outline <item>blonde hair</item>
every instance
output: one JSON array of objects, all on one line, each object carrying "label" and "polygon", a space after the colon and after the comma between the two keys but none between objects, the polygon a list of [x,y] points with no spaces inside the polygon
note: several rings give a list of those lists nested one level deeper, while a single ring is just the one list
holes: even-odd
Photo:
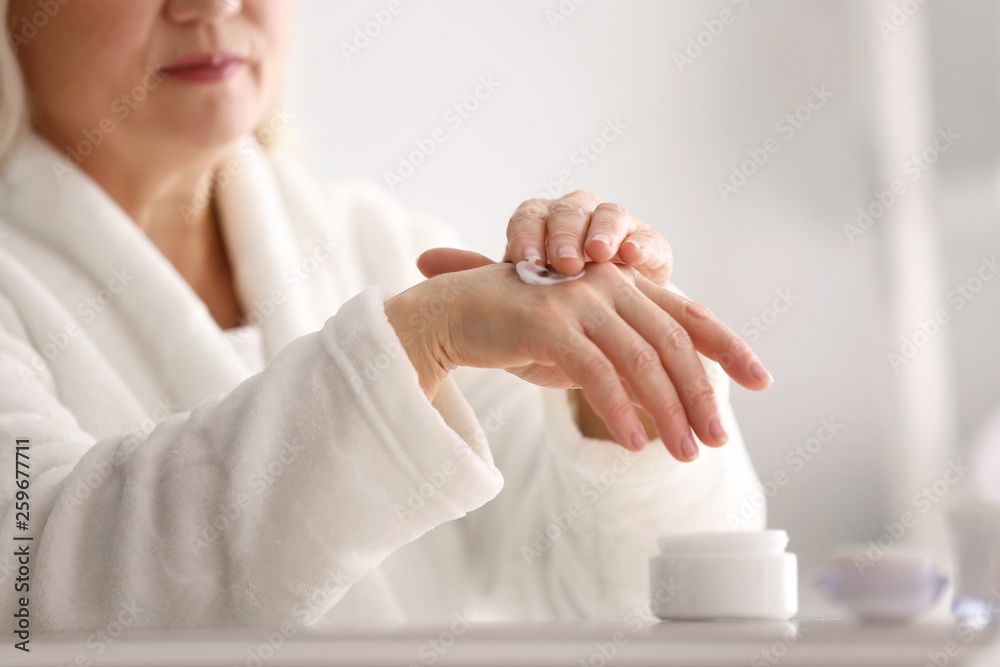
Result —
[{"label": "blonde hair", "polygon": [[3,35],[0,41],[0,165],[10,156],[26,129],[27,117],[27,107],[25,85],[7,24],[9,0],[0,0],[0,23],[3,27]]}]

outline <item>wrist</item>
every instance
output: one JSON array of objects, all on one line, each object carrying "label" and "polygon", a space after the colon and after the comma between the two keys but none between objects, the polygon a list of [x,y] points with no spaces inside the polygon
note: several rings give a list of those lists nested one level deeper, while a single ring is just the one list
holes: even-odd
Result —
[{"label": "wrist", "polygon": [[420,386],[429,401],[433,401],[441,384],[454,367],[448,360],[439,341],[438,330],[434,317],[428,315],[428,309],[423,307],[425,290],[428,283],[424,282],[409,289],[387,300],[384,305],[387,318],[394,330],[411,364],[417,373]]}]

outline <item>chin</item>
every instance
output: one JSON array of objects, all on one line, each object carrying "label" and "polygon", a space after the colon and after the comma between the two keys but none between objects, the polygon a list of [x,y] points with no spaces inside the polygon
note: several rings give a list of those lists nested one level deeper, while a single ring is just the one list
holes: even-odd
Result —
[{"label": "chin", "polygon": [[197,150],[221,149],[232,144],[247,135],[252,133],[263,113],[249,113],[256,110],[247,106],[225,110],[216,109],[209,113],[200,114],[195,117],[187,116],[164,124],[158,135],[167,139],[169,143],[175,147],[182,146]]},{"label": "chin", "polygon": [[269,94],[265,95],[260,87],[243,82],[232,82],[236,85],[209,86],[173,96],[169,104],[161,104],[155,124],[160,128],[160,137],[166,137],[175,145],[180,144],[203,150],[224,147],[251,133],[266,118],[271,107]]}]

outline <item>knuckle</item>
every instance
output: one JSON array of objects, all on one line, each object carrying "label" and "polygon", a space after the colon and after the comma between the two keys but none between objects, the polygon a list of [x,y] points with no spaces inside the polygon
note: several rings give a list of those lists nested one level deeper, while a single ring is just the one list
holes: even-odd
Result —
[{"label": "knuckle", "polygon": [[715,317],[711,310],[705,306],[692,300],[687,300],[684,304],[684,311],[686,316],[692,320],[707,321],[715,320]]},{"label": "knuckle", "polygon": [[624,216],[629,216],[628,212],[625,207],[619,204],[610,202],[603,202],[596,207],[595,212],[599,211]]},{"label": "knuckle", "polygon": [[599,329],[607,324],[611,318],[613,314],[610,308],[599,302],[591,307],[586,308],[579,316],[580,323],[584,330],[590,335],[595,334]]},{"label": "knuckle", "polygon": [[614,375],[614,370],[610,363],[605,359],[599,356],[591,356],[583,362],[581,371],[586,382],[593,385],[600,386],[605,386]]},{"label": "knuckle", "polygon": [[575,198],[600,199],[599,197],[592,192],[584,190],[578,189],[571,192],[564,196],[564,199]]},{"label": "knuckle", "polygon": [[719,362],[724,368],[728,367],[741,360],[748,359],[754,355],[748,343],[734,333],[724,347]]},{"label": "knuckle", "polygon": [[550,232],[548,236],[548,247],[553,249],[553,252],[564,245],[570,245],[576,248],[580,243],[580,239],[578,234],[569,229],[561,229],[554,232]]},{"label": "knuckle", "polygon": [[667,239],[654,229],[647,227],[640,232],[647,241],[649,247],[657,257],[659,257],[668,262],[672,262],[673,258],[673,251]]},{"label": "knuckle", "polygon": [[562,311],[560,300],[551,294],[551,290],[534,290],[542,293],[537,295],[526,307],[526,317],[539,328],[546,331],[558,331],[566,328],[567,319]]},{"label": "knuckle", "polygon": [[753,350],[750,349],[750,344],[735,334],[733,336],[726,347],[726,351],[735,359],[748,359],[753,356]]},{"label": "knuckle", "polygon": [[713,407],[716,403],[716,398],[715,393],[711,386],[701,379],[690,384],[686,389],[685,393],[692,404]]},{"label": "knuckle", "polygon": [[662,369],[662,365],[659,357],[655,350],[643,341],[639,341],[633,344],[629,357],[629,368],[638,375],[648,375]]},{"label": "knuckle", "polygon": [[609,420],[623,420],[628,418],[635,408],[630,401],[618,398],[616,398],[611,400],[608,408],[608,413],[605,417]]},{"label": "knuckle", "polygon": [[683,327],[677,326],[673,326],[667,330],[663,338],[664,345],[670,350],[676,352],[687,351],[693,348],[692,340],[689,334]]},{"label": "knuckle", "polygon": [[656,406],[656,414],[660,416],[664,422],[679,430],[687,429],[687,416],[684,406],[675,399],[671,398],[661,400]]},{"label": "knuckle", "polygon": [[509,220],[509,226],[518,228],[528,223],[541,223],[544,219],[545,213],[542,209],[527,208],[520,209],[513,214]]},{"label": "knuckle", "polygon": [[549,216],[554,216],[559,215],[576,218],[584,218],[591,212],[584,206],[577,203],[565,201],[558,201],[552,205],[549,211]]}]

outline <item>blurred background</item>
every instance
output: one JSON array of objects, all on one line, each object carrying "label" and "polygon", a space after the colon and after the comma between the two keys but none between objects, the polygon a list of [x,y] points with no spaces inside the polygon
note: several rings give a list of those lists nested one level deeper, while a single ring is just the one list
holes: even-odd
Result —
[{"label": "blurred background", "polygon": [[516,204],[531,196],[558,196],[574,189],[588,189],[656,226],[671,241],[676,257],[675,282],[749,340],[777,379],[763,395],[734,388],[733,403],[759,476],[768,486],[769,526],[787,529],[801,561],[803,611],[822,610],[810,584],[838,543],[877,541],[909,510],[919,521],[900,541],[931,545],[944,556],[945,545],[936,510],[941,502],[977,493],[1000,488],[1000,472],[964,474],[959,484],[941,483],[950,465],[970,466],[1000,403],[1000,90],[1000,4],[995,0],[815,0],[703,0],[680,3],[655,0],[357,1],[300,0],[296,44],[287,94],[299,150],[317,174],[328,179],[374,180],[412,208],[435,214],[459,230],[467,246],[499,259],[504,251],[506,223]]}]

